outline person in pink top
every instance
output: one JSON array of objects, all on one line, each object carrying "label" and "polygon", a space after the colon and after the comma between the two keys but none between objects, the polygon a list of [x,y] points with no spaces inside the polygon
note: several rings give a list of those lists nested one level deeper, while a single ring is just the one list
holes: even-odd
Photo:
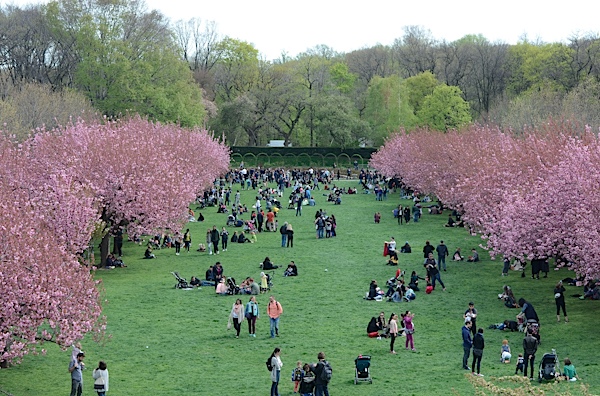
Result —
[{"label": "person in pink top", "polygon": [[414,315],[410,311],[406,311],[406,313],[402,315],[406,337],[405,347],[408,351],[410,342],[411,351],[417,351],[414,347],[414,342],[413,338],[414,330],[414,325],[412,321]]},{"label": "person in pink top", "polygon": [[270,296],[269,302],[267,308],[267,313],[270,318],[270,333],[272,339],[276,336],[279,336],[279,318],[283,311],[281,304],[275,300],[274,296]]}]

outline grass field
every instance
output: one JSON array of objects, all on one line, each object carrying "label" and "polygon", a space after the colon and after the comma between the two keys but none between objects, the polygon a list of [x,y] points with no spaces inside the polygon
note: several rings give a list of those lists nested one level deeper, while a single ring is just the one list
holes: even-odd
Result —
[{"label": "grass field", "polygon": [[[296,217],[293,210],[282,209],[278,217],[279,223],[290,221],[295,228],[294,248],[280,248],[280,233],[261,233],[256,244],[230,244],[229,250],[216,257],[194,251],[175,256],[173,249],[156,251],[157,260],[142,260],[144,248],[130,243],[125,244],[124,258],[128,268],[97,272],[96,277],[103,280],[108,331],[112,337],[104,346],[87,339],[83,341],[88,369],[84,373],[84,394],[93,395],[91,371],[100,359],[106,360],[110,374],[110,395],[234,395],[267,395],[270,387],[269,373],[263,364],[275,346],[281,347],[284,364],[280,389],[282,395],[292,395],[291,371],[298,360],[315,362],[318,351],[324,351],[333,368],[333,378],[329,388],[333,395],[389,395],[476,394],[461,367],[462,350],[461,329],[468,302],[472,300],[479,311],[478,326],[485,329],[486,347],[481,368],[486,379],[514,374],[514,364],[506,365],[499,362],[501,339],[508,338],[514,355],[522,351],[523,333],[505,333],[487,328],[490,324],[513,318],[517,312],[506,308],[497,298],[504,284],[510,284],[517,298],[524,297],[533,303],[540,317],[542,342],[538,352],[538,362],[544,352],[556,348],[560,358],[569,356],[592,393],[600,393],[600,379],[595,351],[600,345],[597,335],[600,322],[600,303],[569,297],[583,290],[567,286],[567,307],[570,323],[556,323],[553,287],[557,280],[572,275],[567,270],[551,271],[548,279],[534,280],[512,271],[508,278],[500,277],[502,261],[494,261],[480,248],[481,263],[448,263],[448,272],[441,272],[448,291],[436,290],[430,296],[418,291],[415,302],[398,304],[363,300],[371,279],[377,279],[381,286],[397,270],[386,265],[382,255],[383,241],[394,235],[399,246],[408,240],[414,249],[412,254],[400,255],[400,267],[408,273],[414,269],[424,276],[421,249],[427,239],[435,245],[443,238],[452,253],[458,245],[465,254],[482,241],[465,230],[443,228],[447,216],[425,215],[418,224],[398,225],[390,212],[399,202],[398,194],[392,194],[386,201],[376,202],[373,195],[344,196],[341,207],[327,203],[322,191],[315,191],[317,207],[305,207],[301,217]],[[255,339],[248,336],[245,322],[239,339],[234,339],[234,330],[226,331],[228,314],[237,296],[217,297],[211,287],[188,291],[174,289],[175,280],[169,271],[178,271],[189,280],[192,274],[202,278],[208,266],[221,260],[227,276],[234,276],[239,282],[247,276],[259,277],[258,263],[267,256],[282,266],[294,259],[299,269],[299,277],[283,278],[277,269],[272,292],[285,308],[280,323],[281,337],[269,339],[269,322],[265,310],[269,294],[258,296],[261,313]],[[47,345],[47,356],[27,356],[21,365],[0,371],[0,389],[16,396],[65,395],[70,391],[69,363],[70,351],[60,351],[55,345]],[[404,351],[402,337],[397,340],[397,355],[389,354],[389,341],[367,338],[365,329],[370,318],[383,310],[387,316],[408,310],[414,312],[416,353]],[[206,228],[225,225],[226,215],[216,213],[215,207],[202,210],[206,222],[190,224],[194,248],[205,240]],[[337,217],[337,238],[316,240],[313,220],[318,207]],[[354,360],[358,354],[371,354],[373,383],[354,385]],[[559,383],[557,394],[579,390],[579,384]],[[242,191],[242,201],[249,206],[254,202],[252,192]],[[374,211],[382,212],[382,223],[373,224]],[[341,185],[354,185],[356,181],[343,181]],[[249,296],[241,296],[246,304]]]}]

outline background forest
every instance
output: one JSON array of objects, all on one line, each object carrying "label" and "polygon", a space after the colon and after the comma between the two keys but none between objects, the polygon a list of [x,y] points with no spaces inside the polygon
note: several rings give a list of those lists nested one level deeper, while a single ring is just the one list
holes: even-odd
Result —
[{"label": "background forest", "polygon": [[241,38],[223,37],[217,30],[216,23],[195,18],[185,21],[171,21],[159,12],[148,10],[144,1],[59,0],[48,3],[21,7],[7,5],[0,7],[0,116],[5,130],[21,139],[37,127],[63,125],[73,116],[88,119],[136,113],[160,122],[177,122],[186,127],[203,125],[223,136],[228,145],[262,146],[272,139],[281,139],[294,146],[380,146],[391,132],[422,127],[443,131],[475,122],[495,124],[518,132],[528,127],[535,127],[552,116],[600,128],[600,37],[594,34],[574,35],[559,43],[533,42],[524,37],[515,45],[490,41],[480,35],[469,35],[452,42],[436,38],[424,27],[414,26],[399,28],[398,37],[393,43],[339,53],[326,45],[318,45],[293,58],[283,54],[276,60],[261,59],[258,49]]}]

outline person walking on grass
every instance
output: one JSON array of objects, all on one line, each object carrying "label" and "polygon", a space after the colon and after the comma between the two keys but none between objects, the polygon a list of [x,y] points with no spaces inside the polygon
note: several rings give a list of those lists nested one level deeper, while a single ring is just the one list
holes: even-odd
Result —
[{"label": "person walking on grass", "polygon": [[447,246],[445,245],[443,239],[437,247],[436,246],[436,251],[438,255],[438,268],[440,272],[443,268],[443,271],[446,271],[446,257],[449,256],[449,252]]},{"label": "person walking on grass", "polygon": [[249,301],[246,305],[245,310],[245,316],[248,321],[248,328],[250,337],[256,337],[256,321],[259,317],[259,308],[255,296],[251,296]]},{"label": "person walking on grass", "polygon": [[561,307],[564,317],[566,324],[568,321],[565,302],[564,293],[566,291],[563,284],[561,279],[556,285],[554,289],[554,295],[556,306],[557,318],[557,322],[560,322],[560,313]]},{"label": "person walking on grass", "polygon": [[219,231],[216,226],[217,225],[213,225],[213,227],[211,231],[210,232],[210,239],[213,246],[213,250],[215,254],[219,254],[219,249],[218,247],[220,239],[220,235]]},{"label": "person walking on grass", "polygon": [[97,393],[98,396],[105,396],[109,389],[109,375],[105,361],[100,361],[97,368],[93,370],[92,376],[94,380],[94,389]]},{"label": "person walking on grass", "polygon": [[279,335],[279,321],[280,315],[284,312],[281,305],[271,294],[267,308],[267,313],[270,318],[270,335],[272,339]]},{"label": "person walking on grass", "polygon": [[[485,349],[485,343],[483,335],[483,329],[479,328],[473,339],[473,355],[472,368],[471,370],[473,375],[483,376],[480,372],[480,366],[482,358],[483,352],[484,347]],[[474,372],[476,367],[476,373]]]}]

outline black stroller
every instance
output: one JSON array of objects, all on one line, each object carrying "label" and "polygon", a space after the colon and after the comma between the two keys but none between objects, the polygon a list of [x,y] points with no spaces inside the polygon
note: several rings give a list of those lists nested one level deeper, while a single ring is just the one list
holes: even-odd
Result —
[{"label": "black stroller", "polygon": [[193,287],[189,285],[185,278],[182,278],[179,274],[179,273],[175,271],[176,272],[171,272],[178,282],[175,286],[176,289],[193,289]]},{"label": "black stroller", "polygon": [[355,360],[355,375],[354,384],[357,384],[359,382],[367,382],[372,384],[372,378],[370,374],[370,363],[371,357],[367,355],[359,355]]},{"label": "black stroller", "polygon": [[558,357],[554,348],[551,353],[545,353],[542,358],[540,363],[538,380],[540,383],[544,380],[552,381],[556,379],[560,374],[560,367]]},{"label": "black stroller", "polygon": [[241,294],[240,287],[235,283],[235,279],[231,277],[227,277],[226,281],[228,288],[228,294],[230,295],[234,295]]}]

